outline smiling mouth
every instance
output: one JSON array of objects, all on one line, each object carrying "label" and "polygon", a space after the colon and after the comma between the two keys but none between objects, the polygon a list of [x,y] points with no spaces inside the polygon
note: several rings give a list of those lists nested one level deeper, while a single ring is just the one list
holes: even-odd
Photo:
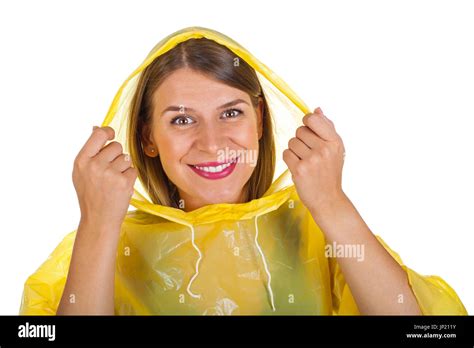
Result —
[{"label": "smiling mouth", "polygon": [[222,163],[223,162],[211,162],[199,163],[195,165],[188,165],[194,172],[202,177],[209,179],[220,179],[225,177],[231,174],[235,168],[238,161],[238,156],[230,161]]},{"label": "smiling mouth", "polygon": [[206,172],[211,172],[211,173],[224,171],[224,169],[237,162],[239,157],[238,157],[226,162],[207,162],[199,163],[195,165],[189,165],[200,170],[202,170]]}]

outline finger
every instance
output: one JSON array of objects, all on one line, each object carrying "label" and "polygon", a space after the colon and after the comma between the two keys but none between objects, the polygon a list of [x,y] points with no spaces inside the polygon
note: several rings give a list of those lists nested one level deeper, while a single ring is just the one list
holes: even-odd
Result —
[{"label": "finger", "polygon": [[296,137],[305,143],[309,148],[314,149],[319,147],[324,140],[322,139],[312,131],[309,127],[305,126],[301,126],[297,128],[296,133]]},{"label": "finger", "polygon": [[133,187],[138,175],[138,172],[136,168],[132,167],[130,167],[123,172],[123,176],[124,175],[128,178],[131,185]]},{"label": "finger", "polygon": [[300,160],[297,155],[293,153],[290,149],[287,149],[283,151],[283,159],[284,161],[287,165],[290,170],[290,172],[293,172],[296,165],[299,161]]},{"label": "finger", "polygon": [[288,148],[301,159],[308,157],[311,153],[311,149],[301,140],[297,138],[291,138],[288,144]]},{"label": "finger", "polygon": [[123,172],[129,168],[131,167],[131,159],[129,154],[122,154],[117,157],[111,162],[111,167],[115,170],[119,172]]},{"label": "finger", "polygon": [[303,117],[303,124],[309,128],[317,135],[321,138],[327,141],[336,141],[338,138],[338,136],[333,125],[329,120],[325,119],[322,113],[319,108],[315,110],[315,113],[308,114]]},{"label": "finger", "polygon": [[99,127],[94,129],[91,135],[82,148],[79,153],[80,155],[84,155],[90,158],[98,154],[107,141],[113,140],[115,136],[115,132],[113,128],[109,127]]},{"label": "finger", "polygon": [[94,158],[98,159],[99,161],[110,162],[114,161],[118,156],[122,155],[123,151],[123,148],[121,144],[115,141],[114,141],[104,146],[101,150]]}]

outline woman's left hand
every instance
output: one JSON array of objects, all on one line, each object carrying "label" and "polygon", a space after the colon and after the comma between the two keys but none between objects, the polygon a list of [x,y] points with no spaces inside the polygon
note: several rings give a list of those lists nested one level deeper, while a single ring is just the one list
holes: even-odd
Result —
[{"label": "woman's left hand", "polygon": [[333,122],[324,116],[322,110],[318,107],[314,113],[305,115],[303,119],[303,125],[296,130],[296,136],[289,141],[288,148],[283,153],[283,159],[287,165],[292,175],[292,179],[295,184],[297,192],[301,200],[311,213],[316,213],[328,205],[347,198],[342,189],[342,172],[345,150],[341,137],[337,134]]}]

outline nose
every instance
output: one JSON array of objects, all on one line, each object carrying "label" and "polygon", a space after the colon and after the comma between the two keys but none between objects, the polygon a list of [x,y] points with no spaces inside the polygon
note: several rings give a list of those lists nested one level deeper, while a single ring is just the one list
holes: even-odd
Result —
[{"label": "nose", "polygon": [[227,133],[220,125],[213,122],[209,122],[201,125],[201,126],[197,135],[196,144],[198,150],[214,155],[220,150],[226,146]]}]

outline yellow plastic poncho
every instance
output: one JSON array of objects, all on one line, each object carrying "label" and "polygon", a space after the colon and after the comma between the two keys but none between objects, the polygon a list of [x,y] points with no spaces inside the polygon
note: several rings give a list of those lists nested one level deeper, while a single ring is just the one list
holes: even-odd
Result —
[{"label": "yellow plastic poncho", "polygon": [[[128,152],[127,131],[127,111],[140,74],[154,59],[185,40],[204,37],[226,46],[255,69],[268,101],[274,123],[277,152],[277,163],[274,182],[262,198],[243,204],[214,204],[189,212],[174,208],[153,204],[138,179],[131,205],[137,209],[128,213],[123,223],[117,254],[115,282],[115,313],[119,315],[139,314],[176,315],[206,315],[279,314],[338,315],[359,314],[357,306],[335,258],[324,257],[325,237],[299,199],[281,155],[300,124],[303,115],[311,112],[304,102],[274,73],[235,41],[216,31],[199,27],[191,27],[176,32],[159,42],[143,62],[120,87],[102,124],[114,128],[117,140],[123,145],[124,152]],[[65,286],[76,230],[66,236],[49,257],[25,283],[20,312],[27,315],[55,314]],[[399,257],[378,238],[407,273],[409,281],[423,314],[467,314],[466,310],[453,289],[441,277],[420,275],[404,265]]]}]

